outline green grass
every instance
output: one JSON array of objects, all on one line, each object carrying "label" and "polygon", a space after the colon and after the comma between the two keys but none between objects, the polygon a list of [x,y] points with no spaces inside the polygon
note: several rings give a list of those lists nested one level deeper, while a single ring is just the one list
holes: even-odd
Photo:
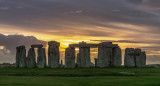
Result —
[{"label": "green grass", "polygon": [[160,68],[87,68],[67,69],[48,69],[50,68],[42,69],[36,69],[38,68],[33,69],[21,68],[23,69],[15,68],[1,68],[0,71],[0,86],[160,86]]}]

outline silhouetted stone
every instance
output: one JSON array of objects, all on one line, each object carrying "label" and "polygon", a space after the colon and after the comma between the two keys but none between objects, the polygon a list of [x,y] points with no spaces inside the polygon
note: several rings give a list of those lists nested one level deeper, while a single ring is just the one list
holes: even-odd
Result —
[{"label": "silhouetted stone", "polygon": [[121,53],[120,55],[121,51],[121,50],[117,44],[112,44],[112,42],[103,42],[99,44],[98,49],[98,57],[96,66],[99,67],[106,67],[115,66],[115,67],[119,65],[121,61]]},{"label": "silhouetted stone", "polygon": [[126,48],[125,51],[125,55],[124,66],[127,67],[135,67],[136,66],[135,61],[135,52],[134,48]]},{"label": "silhouetted stone", "polygon": [[79,50],[79,57],[81,61],[80,62],[80,67],[90,67],[91,66],[90,55],[90,47],[80,47]]},{"label": "silhouetted stone", "polygon": [[142,52],[141,53],[142,65],[142,67],[145,67],[146,65],[146,52],[144,51]]},{"label": "silhouetted stone", "polygon": [[22,68],[26,67],[26,51],[25,46],[20,46],[16,48],[17,52],[16,53],[16,67]]},{"label": "silhouetted stone", "polygon": [[99,46],[98,49],[98,56],[97,63],[97,67],[109,67],[109,63],[111,59],[112,55],[112,48],[102,47],[104,46]]},{"label": "silhouetted stone", "polygon": [[77,53],[77,67],[81,67],[81,59],[79,53]]},{"label": "silhouetted stone", "polygon": [[139,56],[141,53],[141,49],[137,48],[135,50],[135,55]]},{"label": "silhouetted stone", "polygon": [[75,48],[66,48],[65,55],[65,68],[75,68]]},{"label": "silhouetted stone", "polygon": [[136,55],[136,67],[145,67],[146,63],[146,53],[144,52],[142,52],[138,55]]},{"label": "silhouetted stone", "polygon": [[28,52],[27,61],[27,67],[30,68],[35,68],[36,67],[36,63],[35,58],[36,57],[34,48],[30,48]]},{"label": "silhouetted stone", "polygon": [[46,66],[46,58],[45,49],[43,48],[38,48],[38,52],[37,63],[37,68],[45,68]]},{"label": "silhouetted stone", "polygon": [[44,46],[40,44],[35,44],[30,46],[33,48],[42,48]]},{"label": "silhouetted stone", "polygon": [[49,46],[48,51],[48,66],[51,68],[56,68],[60,67],[59,60],[60,62],[60,56],[59,49],[60,43],[55,41],[52,41],[48,43]]},{"label": "silhouetted stone", "polygon": [[112,59],[111,64],[112,67],[121,67],[122,62],[122,58],[121,49],[120,47],[117,47],[113,48],[113,55],[111,56],[114,56],[110,59]]}]

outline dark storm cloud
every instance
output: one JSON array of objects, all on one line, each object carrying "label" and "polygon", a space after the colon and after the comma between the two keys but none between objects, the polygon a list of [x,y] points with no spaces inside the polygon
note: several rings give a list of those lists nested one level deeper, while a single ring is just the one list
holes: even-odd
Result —
[{"label": "dark storm cloud", "polygon": [[[0,8],[8,8],[6,9],[0,10],[1,13],[0,18],[0,23],[3,24],[7,24],[15,26],[26,27],[25,30],[30,30],[40,32],[48,32],[44,30],[49,30],[60,31],[64,33],[63,30],[72,28],[73,31],[77,26],[85,26],[83,27],[93,26],[98,25],[96,26],[100,26],[104,25],[101,23],[106,23],[111,22],[129,24],[138,25],[159,27],[160,23],[159,25],[160,20],[156,18],[159,16],[159,13],[150,11],[148,11],[138,8],[138,6],[137,5],[141,5],[142,4],[142,0],[94,0],[1,0],[0,6],[2,6]],[[150,32],[155,32],[160,31],[156,28],[151,28],[154,29]],[[109,25],[104,27],[108,27],[110,26],[115,27],[115,25]],[[132,7],[131,4],[138,4]],[[149,4],[150,1],[146,2],[144,2]],[[71,26],[72,24],[72,27],[68,27],[69,25]],[[90,32],[87,33],[90,34]]]},{"label": "dark storm cloud", "polygon": [[24,45],[25,45],[27,50],[30,48],[31,44],[43,44],[45,48],[46,44],[46,42],[44,41],[39,40],[36,38],[32,36],[15,35],[10,35],[6,36],[2,34],[0,34],[0,46],[2,46],[5,48],[1,49],[0,50],[0,57],[1,55],[0,60],[0,64],[3,60],[5,63],[5,60],[9,60],[9,61],[13,62],[15,58],[15,53],[16,53],[15,51],[17,46]]},{"label": "dark storm cloud", "polygon": [[133,4],[138,4],[142,3],[143,0],[125,0]]}]

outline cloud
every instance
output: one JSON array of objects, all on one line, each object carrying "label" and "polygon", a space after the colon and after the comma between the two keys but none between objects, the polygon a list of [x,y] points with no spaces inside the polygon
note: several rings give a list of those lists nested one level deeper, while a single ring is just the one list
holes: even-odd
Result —
[{"label": "cloud", "polygon": [[11,35],[5,36],[7,35],[0,34],[0,47],[1,45],[0,54],[0,63],[8,61],[6,62],[15,62],[15,59],[16,47],[21,45],[25,45],[27,50],[29,49],[32,44],[43,44],[45,48],[47,43],[44,41],[39,40],[36,38],[32,36],[15,35]]},{"label": "cloud", "polygon": [[[52,36],[51,40],[57,39],[62,40],[97,40],[104,41],[108,40],[121,43],[121,44],[126,43],[131,43],[137,47],[145,48],[143,49],[153,51],[158,50],[154,47],[159,47],[160,41],[159,43],[160,34],[159,36],[160,31],[159,26],[160,28],[160,5],[159,7],[160,1],[158,0],[0,0],[0,24],[1,22],[0,29],[4,29],[6,34],[11,29],[4,26],[17,27],[13,30],[18,32],[20,31],[24,34],[31,32],[33,33],[46,34]],[[3,7],[7,7],[6,11]],[[45,35],[43,39],[47,38]],[[2,25],[5,27],[1,28],[1,26]],[[118,39],[120,41],[114,41]],[[152,51],[148,53],[153,53]],[[33,35],[37,37],[39,36]],[[129,46],[131,45],[126,45]]]}]

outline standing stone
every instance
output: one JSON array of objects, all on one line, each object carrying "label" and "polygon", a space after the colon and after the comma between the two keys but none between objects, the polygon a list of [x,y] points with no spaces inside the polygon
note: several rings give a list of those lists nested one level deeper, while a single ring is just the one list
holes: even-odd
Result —
[{"label": "standing stone", "polygon": [[65,55],[65,68],[75,68],[75,48],[66,48]]},{"label": "standing stone", "polygon": [[139,48],[135,49],[135,61],[136,67],[140,67],[141,65],[141,49],[137,49]]},{"label": "standing stone", "polygon": [[77,53],[77,67],[81,67],[81,59],[79,53]]},{"label": "standing stone", "polygon": [[57,68],[61,65],[59,64],[60,58],[60,54],[59,49],[60,43],[55,41],[52,41],[48,43],[49,46],[48,51],[48,66],[51,68]]},{"label": "standing stone", "polygon": [[45,68],[46,66],[46,58],[45,49],[43,48],[38,48],[38,52],[37,63],[37,67],[40,68]]},{"label": "standing stone", "polygon": [[90,53],[90,47],[80,47],[79,50],[79,58],[81,59],[80,63],[81,61],[80,66],[81,67],[90,67],[91,66]]},{"label": "standing stone", "polygon": [[27,67],[26,66],[26,51],[25,46],[20,46],[15,49],[17,49],[16,56],[16,67],[23,68]]},{"label": "standing stone", "polygon": [[141,67],[145,67],[146,65],[146,52],[141,52],[141,62],[142,60],[141,64],[142,62]]},{"label": "standing stone", "polygon": [[125,53],[124,66],[127,67],[135,67],[136,66],[135,61],[135,52],[134,48],[127,48],[125,49]]},{"label": "standing stone", "polygon": [[112,57],[113,55],[111,65],[113,67],[121,67],[122,62],[122,58],[121,49],[120,47],[116,47],[114,48],[113,49],[113,53]]},{"label": "standing stone", "polygon": [[36,63],[35,58],[36,57],[34,48],[30,48],[28,52],[27,61],[27,67],[30,68],[35,68],[36,67]]},{"label": "standing stone", "polygon": [[98,47],[98,56],[97,63],[97,67],[109,67],[111,62],[112,54],[112,48],[104,46],[106,45],[110,45],[112,43],[108,42],[110,43],[105,42],[104,43],[100,43]]},{"label": "standing stone", "polygon": [[145,52],[141,52],[141,49],[135,49],[135,52],[136,56],[135,54],[136,63],[136,67],[145,67],[146,63],[146,56]]},{"label": "standing stone", "polygon": [[19,47],[16,47],[16,68],[19,68],[20,56],[20,51]]}]

